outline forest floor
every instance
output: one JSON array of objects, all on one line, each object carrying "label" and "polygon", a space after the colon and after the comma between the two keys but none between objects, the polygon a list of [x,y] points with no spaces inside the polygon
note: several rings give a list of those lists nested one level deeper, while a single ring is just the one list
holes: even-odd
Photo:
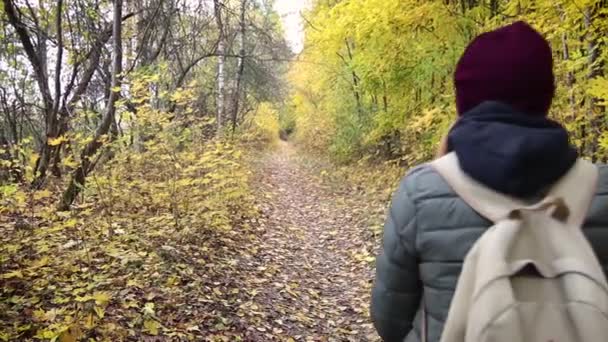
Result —
[{"label": "forest floor", "polygon": [[274,336],[289,336],[295,341],[376,341],[378,338],[373,329],[368,312],[370,291],[373,273],[373,251],[378,244],[366,223],[369,206],[344,192],[322,185],[314,174],[315,170],[307,165],[296,149],[287,143],[281,142],[278,148],[266,154],[257,161],[255,180],[259,198],[265,198],[261,205],[264,218],[261,222],[264,228],[259,253],[246,265],[260,280],[252,290],[259,293],[256,302],[259,310],[268,314],[267,319],[258,326],[255,340],[267,340]]},{"label": "forest floor", "polygon": [[[273,342],[378,341],[368,311],[373,274],[374,255],[379,245],[379,227],[395,177],[377,165],[370,169],[357,166],[338,168],[300,151],[289,143],[281,142],[276,148],[247,155],[252,215],[235,210],[236,223],[223,230],[194,224],[172,226],[160,213],[155,216],[142,206],[112,206],[113,210],[100,210],[87,203],[69,213],[56,213],[54,207],[42,200],[32,208],[26,225],[17,223],[25,215],[20,210],[0,216],[0,341],[146,341]],[[137,198],[143,195],[129,188],[128,195]],[[363,180],[370,179],[377,185],[366,188]]]}]

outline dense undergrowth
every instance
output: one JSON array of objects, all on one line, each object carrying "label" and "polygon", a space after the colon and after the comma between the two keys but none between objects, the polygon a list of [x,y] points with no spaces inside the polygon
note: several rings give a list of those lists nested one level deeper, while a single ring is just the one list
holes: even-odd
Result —
[{"label": "dense undergrowth", "polygon": [[1,227],[0,262],[0,340],[57,339],[64,341],[82,340],[87,337],[110,341],[130,339],[141,340],[136,336],[157,335],[183,337],[194,336],[201,331],[221,331],[222,320],[205,320],[206,315],[213,316],[213,305],[221,305],[223,293],[220,286],[230,271],[223,269],[246,244],[258,214],[249,184],[249,171],[243,161],[243,148],[233,143],[217,142],[190,145],[178,152],[157,141],[147,143],[147,151],[137,155],[118,153],[92,179],[73,211],[57,212],[51,203],[56,196],[53,190],[31,191],[27,187],[5,186],[0,206]]},{"label": "dense undergrowth", "polygon": [[[233,322],[223,314],[221,308],[239,295],[231,273],[239,256],[250,252],[248,247],[256,237],[256,224],[259,214],[251,183],[251,170],[246,157],[250,151],[273,147],[278,139],[278,119],[269,105],[262,105],[256,114],[232,137],[209,139],[207,127],[213,123],[203,120],[175,119],[171,113],[143,104],[134,118],[136,131],[106,143],[96,172],[91,175],[70,211],[57,211],[65,180],[53,179],[42,189],[31,188],[35,156],[25,145],[17,155],[28,160],[22,183],[8,183],[0,186],[0,339],[10,341],[42,340],[77,341],[91,339],[101,341],[141,340],[147,336],[191,340],[206,338],[211,341],[231,340],[228,327]],[[186,110],[192,104],[187,93],[179,92]],[[78,135],[64,137],[74,146],[80,143]],[[65,157],[64,164],[73,163],[77,155]],[[133,142],[133,136],[145,138]]]}]

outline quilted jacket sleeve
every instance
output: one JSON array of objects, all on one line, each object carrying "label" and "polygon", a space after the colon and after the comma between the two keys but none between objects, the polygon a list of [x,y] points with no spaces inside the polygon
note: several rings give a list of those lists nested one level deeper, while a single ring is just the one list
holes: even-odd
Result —
[{"label": "quilted jacket sleeve", "polygon": [[385,342],[402,341],[411,330],[414,318],[419,307],[422,293],[422,286],[419,278],[417,255],[415,246],[416,234],[416,207],[407,191],[407,186],[408,181],[406,176],[395,194],[384,227],[383,250],[376,259],[376,278],[372,293],[371,314],[376,329]]}]

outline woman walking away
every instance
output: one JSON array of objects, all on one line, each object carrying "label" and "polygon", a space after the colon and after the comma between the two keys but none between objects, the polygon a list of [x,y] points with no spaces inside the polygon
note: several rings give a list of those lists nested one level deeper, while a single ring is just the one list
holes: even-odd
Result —
[{"label": "woman walking away", "polygon": [[[570,144],[567,132],[561,125],[547,118],[555,90],[552,54],[549,44],[540,34],[523,21],[477,36],[469,45],[458,63],[455,74],[456,99],[459,118],[448,134],[443,153],[454,152],[463,173],[492,192],[530,203],[540,201],[578,162],[577,152]],[[383,252],[377,257],[375,282],[372,294],[371,315],[377,331],[384,341],[431,342],[440,341],[465,257],[475,243],[494,223],[485,215],[481,215],[459,196],[430,163],[412,169],[401,182],[393,198],[384,228]],[[599,180],[589,187],[590,199],[583,230],[604,270],[608,264],[608,168],[599,165]]]}]

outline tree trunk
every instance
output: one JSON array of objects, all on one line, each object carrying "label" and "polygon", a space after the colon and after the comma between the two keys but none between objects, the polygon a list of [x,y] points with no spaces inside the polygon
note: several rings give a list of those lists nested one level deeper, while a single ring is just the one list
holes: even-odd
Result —
[{"label": "tree trunk", "polygon": [[[41,186],[47,171],[53,150],[53,146],[48,144],[48,140],[56,137],[57,133],[57,114],[54,110],[54,101],[49,88],[46,61],[46,33],[38,32],[40,37],[37,48],[33,45],[30,32],[25,24],[21,20],[19,13],[12,0],[2,0],[7,18],[17,34],[29,61],[32,66],[34,77],[37,83],[43,103],[43,108],[45,120],[45,127],[46,137],[42,144],[40,156],[36,164],[36,176],[32,186],[37,187]],[[57,20],[61,26],[61,11],[59,11]],[[62,1],[58,2],[58,9],[61,10]]]},{"label": "tree trunk", "polygon": [[225,52],[225,40],[222,16],[221,5],[220,0],[214,0],[214,12],[219,34],[217,48],[218,59],[217,72],[217,86],[216,107],[217,135],[221,134],[223,123],[225,108],[225,59],[226,61]]},{"label": "tree trunk", "polygon": [[[53,117],[55,121],[53,124],[54,136],[59,136],[59,122],[57,122],[57,117],[61,100],[61,93],[62,89],[61,84],[61,80],[63,56],[63,37],[62,22],[63,0],[57,0],[57,17],[56,21],[57,43],[57,55],[55,71],[55,88],[53,108]],[[52,163],[51,170],[54,176],[61,177],[61,172],[59,166],[61,158],[61,146],[55,146],[48,152],[52,154]]]},{"label": "tree trunk", "polygon": [[[68,125],[70,114],[75,108],[76,104],[82,97],[88,88],[93,76],[99,65],[103,48],[112,36],[113,32],[113,22],[101,34],[94,42],[88,54],[87,62],[82,64],[85,66],[80,79],[73,91],[69,100],[65,100],[68,94],[64,94],[64,102],[59,111],[58,131],[57,136],[63,136],[68,130]],[[55,147],[54,153],[52,157],[52,164],[56,174],[59,170],[58,165],[61,159],[61,150],[64,145],[63,143]],[[123,21],[133,16],[133,12],[121,18]]]},{"label": "tree trunk", "polygon": [[[36,163],[35,176],[32,186],[39,189],[43,184],[53,156],[57,147],[49,144],[49,140],[58,137],[57,122],[57,113],[55,110],[54,101],[47,83],[44,90],[48,95],[42,95],[45,103],[45,128],[46,138],[41,147],[40,156]],[[47,45],[49,30],[49,23],[44,23],[41,28],[36,21],[36,28],[37,54],[40,61],[42,77],[46,83],[49,78],[48,68]],[[60,27],[61,21],[61,14],[60,7],[62,7],[62,1],[58,5],[57,26]],[[39,1],[40,11],[46,11],[45,5],[45,1]]]},{"label": "tree trunk", "polygon": [[241,0],[241,18],[240,22],[239,45],[239,57],[237,66],[236,77],[236,84],[233,101],[232,108],[232,134],[236,129],[237,121],[239,110],[239,102],[241,94],[241,86],[243,78],[243,74],[245,70],[245,35],[247,32],[245,22],[245,12],[247,8],[247,0]]},{"label": "tree trunk", "polygon": [[[357,111],[359,115],[359,118],[361,118],[363,111],[362,112],[361,96],[359,90],[359,78],[353,68],[352,72],[353,86],[353,91],[356,103]],[[349,59],[351,63],[348,64],[352,64],[353,56],[352,50],[350,45],[348,41],[348,39],[344,39],[345,42]]]},{"label": "tree trunk", "polygon": [[237,124],[237,120],[239,108],[240,93],[243,75],[244,73],[245,44],[246,26],[245,19],[247,0],[241,0],[240,23],[240,31],[238,43],[239,43],[239,55],[237,67],[236,83],[235,92],[233,100],[232,117],[232,130],[234,134]]},{"label": "tree trunk", "polygon": [[[568,71],[566,77],[566,83],[568,91],[568,98],[572,117],[574,119],[576,102],[575,99],[574,89],[573,89],[575,81],[574,75],[572,71]],[[563,59],[566,61],[570,60],[570,52],[567,39],[567,33],[562,33],[562,37]]]},{"label": "tree trunk", "polygon": [[383,89],[383,97],[382,95],[383,103],[383,110],[386,114],[388,111],[388,99],[386,82],[383,80],[382,79]]},{"label": "tree trunk", "polygon": [[99,149],[102,145],[102,137],[106,135],[115,119],[116,103],[120,95],[120,91],[115,91],[115,88],[119,88],[121,84],[122,62],[122,0],[114,0],[113,45],[113,60],[111,89],[105,113],[95,133],[94,139],[85,147],[81,154],[81,164],[72,174],[71,180],[68,187],[64,193],[61,202],[59,206],[59,210],[68,210],[75,199],[85,184],[86,177],[92,170],[94,166],[91,162],[91,158]]}]

